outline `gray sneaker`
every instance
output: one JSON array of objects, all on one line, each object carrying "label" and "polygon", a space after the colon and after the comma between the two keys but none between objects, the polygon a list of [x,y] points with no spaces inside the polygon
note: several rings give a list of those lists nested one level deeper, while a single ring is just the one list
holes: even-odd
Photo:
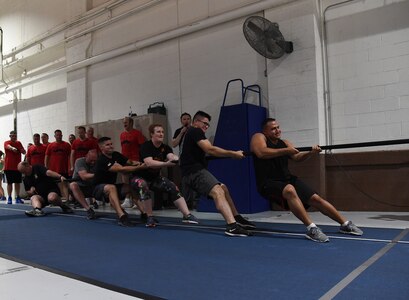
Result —
[{"label": "gray sneaker", "polygon": [[363,235],[363,231],[360,229],[354,224],[350,221],[348,221],[348,223],[344,226],[341,225],[339,230],[341,233],[355,235],[359,236]]},{"label": "gray sneaker", "polygon": [[182,222],[185,223],[195,224],[199,224],[199,220],[192,214],[190,214],[186,216],[183,216]]},{"label": "gray sneaker", "polygon": [[27,216],[34,217],[40,217],[45,216],[45,214],[41,209],[35,208],[37,209],[34,209],[30,211],[25,211],[25,213]]},{"label": "gray sneaker", "polygon": [[324,243],[325,242],[329,242],[329,238],[322,232],[320,228],[316,227],[313,227],[308,230],[306,235],[304,236],[312,241]]}]

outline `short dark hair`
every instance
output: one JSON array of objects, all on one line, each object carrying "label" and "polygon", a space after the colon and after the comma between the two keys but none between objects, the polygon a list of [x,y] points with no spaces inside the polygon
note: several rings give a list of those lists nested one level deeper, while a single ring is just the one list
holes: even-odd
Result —
[{"label": "short dark hair", "polygon": [[181,114],[180,119],[180,120],[185,116],[189,116],[191,119],[191,115],[189,113],[185,112]]},{"label": "short dark hair", "polygon": [[56,129],[54,132],[55,135],[57,132],[61,133],[63,132],[59,129]]},{"label": "short dark hair", "polygon": [[13,130],[11,132],[10,130],[10,135],[17,135],[17,132]]},{"label": "short dark hair", "polygon": [[111,138],[106,136],[102,137],[98,139],[98,144],[101,145],[105,142],[109,140],[111,140]]},{"label": "short dark hair", "polygon": [[264,131],[266,125],[268,125],[266,124],[273,121],[277,121],[276,120],[275,118],[266,118],[266,119],[262,121],[261,126],[261,127]]},{"label": "short dark hair", "polygon": [[40,134],[36,133],[32,136],[35,137],[40,137]]},{"label": "short dark hair", "polygon": [[85,131],[86,131],[85,127],[84,126],[80,126],[76,129],[80,130],[81,129]]},{"label": "short dark hair", "polygon": [[205,112],[204,111],[200,111],[200,110],[196,112],[194,116],[193,121],[197,120],[199,117],[206,118],[210,121],[211,121],[211,116]]},{"label": "short dark hair", "polygon": [[48,137],[48,134],[46,133],[42,133],[42,135],[44,135]]}]

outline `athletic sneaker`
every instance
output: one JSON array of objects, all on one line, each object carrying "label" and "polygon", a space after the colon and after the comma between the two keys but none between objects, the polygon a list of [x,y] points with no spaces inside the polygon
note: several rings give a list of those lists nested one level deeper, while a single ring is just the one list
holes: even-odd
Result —
[{"label": "athletic sneaker", "polygon": [[7,204],[14,204],[12,202],[12,198],[10,195],[8,198]]},{"label": "athletic sneaker", "polygon": [[248,231],[240,226],[239,224],[235,223],[231,224],[228,224],[225,231],[225,234],[231,236],[236,236],[245,237],[253,235]]},{"label": "athletic sneaker", "polygon": [[17,196],[16,199],[16,204],[24,204],[24,201],[19,197],[21,196]]},{"label": "athletic sneaker", "polygon": [[4,197],[3,195],[0,199],[0,201],[5,201],[6,199],[5,195]]},{"label": "athletic sneaker", "polygon": [[140,215],[140,219],[142,223],[146,223],[148,219],[148,215],[145,213],[141,213]]},{"label": "athletic sneaker", "polygon": [[36,208],[30,211],[25,211],[25,214],[28,216],[34,217],[38,217],[45,216],[45,213],[40,209]]},{"label": "athletic sneaker", "polygon": [[64,214],[69,214],[73,213],[73,211],[70,207],[65,204],[61,204],[61,206],[60,206]]},{"label": "athletic sneaker", "polygon": [[320,228],[316,227],[313,227],[308,230],[306,235],[304,236],[312,241],[324,243],[325,242],[329,242],[329,238],[322,232]]},{"label": "athletic sneaker", "polygon": [[125,199],[121,206],[123,208],[132,208],[134,204],[132,200],[128,198],[125,198]]},{"label": "athletic sneaker", "polygon": [[96,200],[94,200],[94,203],[93,201],[92,205],[94,209],[99,209],[99,206]]},{"label": "athletic sneaker", "polygon": [[199,224],[199,221],[194,215],[190,214],[186,215],[188,216],[183,216],[182,222],[184,223],[195,224]]},{"label": "athletic sneaker", "polygon": [[127,214],[123,214],[119,219],[118,221],[118,225],[125,227],[133,227],[135,226],[129,219]]},{"label": "athletic sneaker", "polygon": [[149,216],[147,219],[146,225],[144,226],[149,227],[151,228],[156,227],[156,223],[154,218],[152,217],[154,216]]},{"label": "athletic sneaker", "polygon": [[237,215],[233,217],[235,218],[235,219],[238,224],[245,229],[250,230],[254,229],[257,227],[252,223],[250,222],[240,215]]},{"label": "athletic sneaker", "polygon": [[87,211],[87,219],[91,220],[96,219],[96,215],[94,210],[91,208],[90,207]]},{"label": "athletic sneaker", "polygon": [[361,236],[363,233],[364,232],[360,229],[354,224],[351,221],[347,221],[349,222],[344,226],[341,225],[339,230],[341,233],[354,235]]}]

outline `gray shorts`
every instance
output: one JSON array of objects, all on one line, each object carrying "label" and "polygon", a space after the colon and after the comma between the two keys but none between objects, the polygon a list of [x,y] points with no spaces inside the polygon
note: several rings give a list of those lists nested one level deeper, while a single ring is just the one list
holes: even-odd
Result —
[{"label": "gray shorts", "polygon": [[208,196],[211,191],[215,185],[221,184],[208,170],[204,169],[196,172],[182,177],[182,191],[187,194],[194,193],[206,196]]}]

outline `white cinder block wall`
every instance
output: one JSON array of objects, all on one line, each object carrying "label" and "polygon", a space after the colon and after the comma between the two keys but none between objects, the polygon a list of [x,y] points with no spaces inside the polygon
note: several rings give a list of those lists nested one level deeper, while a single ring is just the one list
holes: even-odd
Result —
[{"label": "white cinder block wall", "polygon": [[[285,38],[294,42],[294,52],[276,60],[266,60],[254,51],[247,43],[242,33],[242,26],[245,16],[192,33],[158,43],[154,45],[31,84],[16,90],[17,108],[19,138],[26,146],[34,132],[48,132],[52,138],[54,129],[61,128],[66,139],[78,124],[101,122],[120,118],[129,113],[130,108],[139,115],[146,113],[148,105],[156,101],[165,101],[168,109],[169,137],[178,126],[180,113],[185,111],[193,113],[199,109],[207,111],[214,117],[208,136],[214,135],[226,84],[229,79],[242,78],[246,85],[259,84],[263,92],[263,105],[267,106],[270,114],[280,121],[285,137],[291,139],[298,146],[326,143],[325,134],[328,129],[335,143],[343,143],[404,138],[409,138],[409,17],[409,1],[379,1],[357,0],[325,10],[328,52],[330,106],[329,111],[332,127],[326,128],[324,117],[324,94],[321,44],[322,40],[318,7],[342,1],[327,0],[271,1],[271,8],[253,13],[278,23]],[[57,43],[64,35],[68,37],[101,22],[150,2],[131,0],[85,23],[73,26],[33,47],[5,60],[5,78],[14,85],[25,68],[29,78],[63,65],[79,62],[186,25],[200,22],[236,9],[265,1],[247,0],[171,0],[161,1],[128,17],[66,43],[62,53]],[[0,25],[4,31],[4,54],[70,20],[77,19],[91,9],[99,9],[116,1],[87,1],[49,0],[15,1],[0,0]],[[5,85],[0,82],[0,141],[6,140],[12,127],[13,95],[4,93]],[[227,104],[240,103],[239,85],[233,85],[228,95]],[[248,102],[257,103],[256,97],[249,97]],[[289,2],[276,7],[279,2]]]},{"label": "white cinder block wall", "polygon": [[370,141],[408,138],[409,134],[409,32],[409,1],[354,1],[347,4],[328,9],[326,13],[328,44],[328,55],[331,97],[332,131],[334,143]]}]

